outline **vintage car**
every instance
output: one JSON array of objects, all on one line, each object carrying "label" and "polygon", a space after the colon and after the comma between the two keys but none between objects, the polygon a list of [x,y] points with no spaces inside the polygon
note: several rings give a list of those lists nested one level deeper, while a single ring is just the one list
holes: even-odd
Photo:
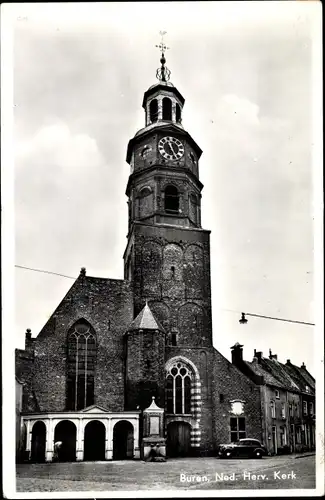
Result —
[{"label": "vintage car", "polygon": [[261,458],[265,455],[267,455],[267,450],[261,444],[258,440],[250,438],[244,438],[229,444],[220,444],[218,454],[220,458],[244,457],[255,458]]}]

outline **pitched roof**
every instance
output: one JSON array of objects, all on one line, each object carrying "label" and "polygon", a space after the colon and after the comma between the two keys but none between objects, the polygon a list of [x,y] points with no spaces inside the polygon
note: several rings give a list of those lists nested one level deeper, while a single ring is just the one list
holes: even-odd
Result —
[{"label": "pitched roof", "polygon": [[146,302],[145,306],[134,320],[133,320],[128,329],[129,331],[134,330],[142,330],[146,329],[155,330],[159,330],[165,332],[164,328],[162,326],[159,322],[154,316],[147,302]]},{"label": "pitched roof", "polygon": [[315,381],[313,378],[305,368],[301,368],[291,363],[284,364],[273,358],[261,357],[260,362],[256,360],[252,362],[244,361],[257,375],[263,375],[266,384],[293,391],[306,392],[306,386],[310,387],[312,393],[314,392],[315,386]]},{"label": "pitched roof", "polygon": [[245,361],[256,374],[260,376],[263,376],[265,383],[265,384],[274,386],[282,388],[286,388],[285,384],[284,384],[280,381],[268,370],[261,364],[260,364],[256,361],[251,362]]}]

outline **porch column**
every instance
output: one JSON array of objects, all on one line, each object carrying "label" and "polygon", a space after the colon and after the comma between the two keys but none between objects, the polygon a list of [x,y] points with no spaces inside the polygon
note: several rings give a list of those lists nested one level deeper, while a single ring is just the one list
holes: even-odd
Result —
[{"label": "porch column", "polygon": [[46,430],[46,454],[45,458],[46,462],[52,462],[53,458],[53,436],[54,428],[52,432],[53,423],[52,419],[47,419],[45,420]]},{"label": "porch column", "polygon": [[136,419],[134,423],[134,459],[140,459],[140,452],[139,433],[139,419]]},{"label": "porch column", "polygon": [[113,456],[112,435],[112,422],[111,418],[107,418],[105,424],[106,433],[105,438],[105,459],[108,460],[112,460]]},{"label": "porch column", "polygon": [[83,461],[84,457],[84,435],[83,437],[84,432],[83,419],[79,417],[77,425],[76,446],[76,461]]},{"label": "porch column", "polygon": [[31,458],[31,451],[32,435],[31,422],[32,421],[28,420],[26,422],[26,450],[28,453],[28,460],[32,459]]}]

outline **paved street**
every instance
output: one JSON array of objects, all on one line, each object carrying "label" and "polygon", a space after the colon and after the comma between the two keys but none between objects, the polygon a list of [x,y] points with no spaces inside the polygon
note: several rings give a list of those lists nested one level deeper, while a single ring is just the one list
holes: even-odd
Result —
[{"label": "paved street", "polygon": [[140,461],[60,463],[44,464],[22,464],[17,466],[17,491],[90,491],[145,490],[172,490],[201,489],[205,490],[222,489],[230,490],[235,489],[315,489],[315,456],[302,457],[283,456],[281,457],[268,457],[261,460],[252,459],[240,460],[231,460],[212,458],[201,458],[171,459],[164,463],[147,463]]}]

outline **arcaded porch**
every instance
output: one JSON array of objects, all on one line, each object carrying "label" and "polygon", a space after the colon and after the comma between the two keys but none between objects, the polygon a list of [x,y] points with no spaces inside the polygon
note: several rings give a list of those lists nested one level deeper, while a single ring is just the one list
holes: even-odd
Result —
[{"label": "arcaded porch", "polygon": [[[139,434],[139,411],[112,413],[98,406],[94,405],[81,411],[75,412],[59,412],[32,414],[22,414],[22,430],[25,435],[25,443],[26,458],[31,461],[38,462],[51,462],[55,459],[61,461],[91,461],[127,459],[140,459]],[[55,453],[55,445],[62,442],[59,455]]]}]

